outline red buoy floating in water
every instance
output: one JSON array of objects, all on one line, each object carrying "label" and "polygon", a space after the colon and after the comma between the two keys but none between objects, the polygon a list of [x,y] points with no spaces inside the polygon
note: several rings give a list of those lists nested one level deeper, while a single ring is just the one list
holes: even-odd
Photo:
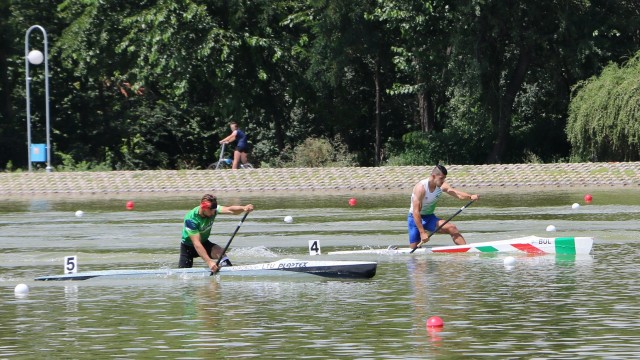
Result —
[{"label": "red buoy floating in water", "polygon": [[126,209],[129,210],[133,210],[134,208],[134,202],[132,201],[127,201],[126,205]]},{"label": "red buoy floating in water", "polygon": [[351,205],[352,207],[357,205],[357,200],[354,198],[350,198],[348,204],[349,202],[350,207]]},{"label": "red buoy floating in water", "polygon": [[444,326],[444,323],[442,319],[438,316],[432,316],[427,319],[426,325],[427,329],[432,328],[439,328]]},{"label": "red buoy floating in water", "polygon": [[585,204],[586,203],[591,203],[593,198],[591,194],[586,194],[584,197]]}]

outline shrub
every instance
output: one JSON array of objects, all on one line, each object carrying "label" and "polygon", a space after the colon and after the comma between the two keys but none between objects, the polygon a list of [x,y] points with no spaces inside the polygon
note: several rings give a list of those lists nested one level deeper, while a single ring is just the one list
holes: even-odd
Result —
[{"label": "shrub", "polygon": [[283,165],[290,167],[338,167],[355,166],[354,156],[348,152],[347,147],[338,135],[331,141],[325,138],[308,138],[294,149],[292,161]]}]

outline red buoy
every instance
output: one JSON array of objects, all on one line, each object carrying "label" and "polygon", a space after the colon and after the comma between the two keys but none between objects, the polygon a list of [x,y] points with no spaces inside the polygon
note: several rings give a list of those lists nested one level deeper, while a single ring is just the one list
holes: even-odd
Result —
[{"label": "red buoy", "polygon": [[426,325],[427,329],[434,327],[443,327],[444,324],[442,319],[438,316],[432,316],[427,319]]},{"label": "red buoy", "polygon": [[357,205],[357,200],[354,198],[350,198],[348,204],[349,202],[350,207],[351,205],[352,207]]},{"label": "red buoy", "polygon": [[586,194],[584,197],[584,201],[587,203],[591,203],[593,198],[591,194]]},{"label": "red buoy", "polygon": [[126,209],[129,210],[133,210],[134,208],[134,202],[132,201],[127,201],[126,205]]}]

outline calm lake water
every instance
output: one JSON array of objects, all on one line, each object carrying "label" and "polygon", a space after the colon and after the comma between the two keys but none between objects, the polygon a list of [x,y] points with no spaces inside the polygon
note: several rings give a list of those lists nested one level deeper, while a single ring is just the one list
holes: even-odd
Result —
[{"label": "calm lake water", "polygon": [[[0,202],[0,358],[32,359],[139,358],[203,359],[241,357],[248,358],[378,359],[490,357],[555,359],[640,358],[640,269],[637,262],[640,248],[640,190],[590,190],[593,202],[587,206],[582,199],[586,191],[547,190],[535,193],[489,193],[453,219],[470,243],[531,235],[592,236],[596,238],[592,255],[579,257],[516,255],[516,266],[510,270],[502,264],[506,254],[350,255],[326,255],[328,251],[407,245],[406,218],[409,202],[408,195],[359,194],[357,207],[348,206],[349,197],[317,194],[239,198],[219,193],[223,204],[253,203],[257,210],[249,215],[233,242],[230,255],[235,264],[257,263],[284,258],[378,261],[378,274],[371,280],[329,280],[320,278],[250,277],[163,278],[91,280],[72,282],[33,282],[37,276],[63,273],[63,258],[76,254],[80,271],[132,268],[145,269],[176,268],[182,215],[198,204],[201,193],[189,198],[135,198],[135,210],[126,211],[124,198],[108,198],[11,200]],[[241,217],[219,216],[214,231],[214,241],[224,246]],[[437,211],[445,219],[467,202],[446,197]],[[437,314],[446,322],[440,332],[426,331],[426,319]],[[308,240],[319,240],[324,255],[309,256]],[[15,296],[14,287],[22,282],[31,288],[27,296]],[[451,245],[449,236],[435,235],[430,245]],[[545,232],[547,225],[556,225],[557,233]],[[290,225],[282,221],[287,214],[295,220]],[[75,211],[84,210],[84,217],[75,217]],[[583,205],[578,209],[571,209],[574,202]]]}]

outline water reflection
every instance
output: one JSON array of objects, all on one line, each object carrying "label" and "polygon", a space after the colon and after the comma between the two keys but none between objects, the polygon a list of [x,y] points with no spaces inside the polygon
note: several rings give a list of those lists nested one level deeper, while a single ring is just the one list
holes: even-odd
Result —
[{"label": "water reflection", "polygon": [[[533,235],[547,235],[544,228],[552,222],[559,228],[555,235],[595,236],[594,252],[588,256],[515,255],[514,268],[505,268],[503,254],[436,254],[413,256],[362,255],[345,257],[317,256],[312,259],[373,260],[379,262],[377,275],[369,281],[346,281],[208,277],[186,278],[177,277],[73,282],[33,282],[34,276],[62,273],[64,255],[78,255],[81,271],[121,268],[164,268],[176,263],[181,217],[193,201],[137,200],[136,212],[125,211],[121,199],[113,204],[51,201],[45,206],[19,202],[14,206],[0,204],[0,284],[6,290],[0,293],[0,358],[81,358],[85,357],[146,358],[154,357],[187,358],[235,357],[262,358],[447,358],[496,356],[504,358],[631,358],[640,352],[640,305],[638,301],[640,269],[635,265],[640,248],[640,207],[632,203],[630,193],[607,195],[594,192],[594,204],[572,211],[573,193],[541,193],[534,196],[488,197],[455,218],[469,242]],[[368,247],[406,246],[406,198],[362,196],[353,209],[340,197],[312,199],[253,199],[261,208],[250,216],[234,240],[231,253],[236,263],[256,263],[284,257],[308,258],[308,239],[320,239],[323,252]],[[222,218],[217,224],[214,240],[225,243],[239,220]],[[32,289],[26,298],[16,298],[12,291],[17,283],[26,283]],[[436,314],[446,323],[442,329],[426,330],[426,320]],[[449,236],[434,236],[429,245],[451,245]],[[455,213],[460,204],[454,202],[442,204],[442,214]],[[285,215],[295,216],[292,225],[282,222]],[[34,236],[15,236],[28,227]],[[81,219],[72,214],[78,208],[86,212]],[[25,212],[37,212],[37,216],[25,216]]]},{"label": "water reflection", "polygon": [[50,200],[42,199],[30,199],[29,202],[28,211],[31,212],[42,212],[49,211],[52,209],[52,205]]}]

